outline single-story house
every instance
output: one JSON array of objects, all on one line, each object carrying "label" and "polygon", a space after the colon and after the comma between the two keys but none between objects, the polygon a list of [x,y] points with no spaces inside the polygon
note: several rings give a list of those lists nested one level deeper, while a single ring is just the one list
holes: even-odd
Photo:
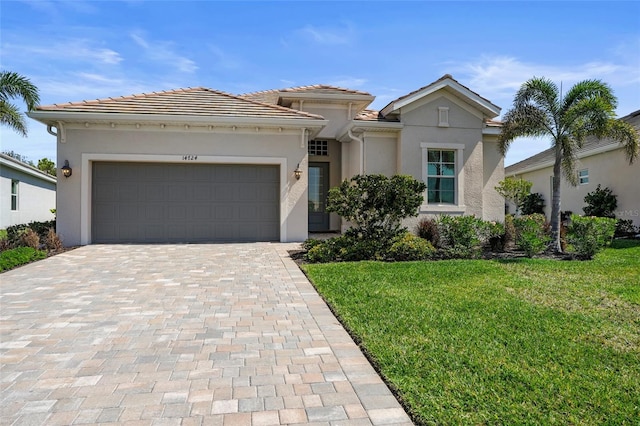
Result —
[{"label": "single-story house", "polygon": [[[561,211],[569,211],[582,216],[585,205],[584,199],[587,194],[594,191],[599,184],[602,189],[609,188],[617,197],[617,207],[616,216],[621,219],[632,220],[636,226],[640,226],[640,159],[630,165],[624,154],[623,146],[617,142],[607,139],[600,140],[595,137],[589,137],[577,152],[577,186],[570,185],[564,178],[561,182]],[[553,169],[555,154],[553,147],[505,168],[505,175],[524,179],[533,183],[532,192],[541,194],[545,201],[545,213],[549,218],[551,209]],[[640,109],[620,119],[629,123],[640,133]]]},{"label": "single-story house", "polygon": [[293,242],[306,240],[310,232],[340,231],[343,226],[340,218],[325,211],[328,189],[357,174],[408,174],[429,184],[419,214],[472,214],[491,221],[504,218],[503,200],[493,188],[504,176],[503,158],[495,147],[501,124],[492,120],[500,113],[500,108],[447,75],[390,103],[380,111],[366,109],[375,98],[367,92],[324,85],[316,85],[235,95],[200,87],[37,107],[29,116],[47,125],[49,132],[57,136],[58,168],[67,163],[73,172],[69,178],[61,178],[58,190],[58,230],[66,244],[160,242],[271,241]]},{"label": "single-story house", "polygon": [[35,221],[47,221],[55,219],[55,215],[50,211],[56,207],[56,178],[32,166],[5,154],[0,154],[0,185],[1,203],[0,212],[0,229],[5,229],[10,226],[29,223]]}]

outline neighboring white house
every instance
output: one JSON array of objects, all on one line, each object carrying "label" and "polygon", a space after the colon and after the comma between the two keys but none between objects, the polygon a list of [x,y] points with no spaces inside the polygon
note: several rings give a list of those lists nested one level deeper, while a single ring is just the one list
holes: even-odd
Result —
[{"label": "neighboring white house", "polygon": [[[623,146],[609,139],[601,140],[591,136],[585,142],[583,146],[577,153],[578,160],[576,165],[578,185],[574,187],[562,179],[561,186],[561,211],[570,211],[576,214],[584,215],[583,208],[586,204],[583,199],[587,194],[594,191],[600,184],[602,189],[609,188],[617,197],[618,207],[615,215],[621,219],[631,219],[636,226],[640,226],[640,158],[631,165],[625,156]],[[540,193],[545,201],[545,213],[549,218],[551,207],[553,164],[555,156],[553,147],[506,168],[505,175],[524,179],[533,182],[532,192]],[[640,109],[620,119],[632,124],[640,134]]]},{"label": "neighboring white house", "polygon": [[4,154],[0,154],[0,192],[1,196],[0,205],[0,230],[13,225],[24,224],[35,221],[48,221],[56,218],[50,210],[56,208],[56,178],[43,172],[38,169]]},{"label": "neighboring white house", "polygon": [[258,241],[303,241],[313,231],[341,230],[341,219],[324,211],[328,189],[359,173],[408,174],[429,184],[419,214],[472,214],[491,221],[504,219],[503,199],[493,189],[504,176],[503,159],[495,146],[501,125],[493,120],[501,109],[446,74],[436,81],[394,101],[378,112],[366,109],[375,98],[366,92],[321,85],[257,92],[237,96],[205,88],[191,88],[99,100],[41,106],[28,115],[47,125],[50,132],[57,135],[58,168],[68,161],[73,175],[59,182],[57,224],[66,244],[139,242]]}]

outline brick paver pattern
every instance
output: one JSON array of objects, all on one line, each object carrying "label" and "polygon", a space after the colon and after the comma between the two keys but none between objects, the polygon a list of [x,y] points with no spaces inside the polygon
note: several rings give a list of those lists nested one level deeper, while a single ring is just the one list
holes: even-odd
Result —
[{"label": "brick paver pattern", "polygon": [[96,245],[81,247],[0,275],[0,425],[23,425],[130,424],[135,425],[257,425],[300,424],[323,425],[364,425],[411,424],[410,419],[358,348],[286,252],[297,244],[246,244],[158,245]]}]

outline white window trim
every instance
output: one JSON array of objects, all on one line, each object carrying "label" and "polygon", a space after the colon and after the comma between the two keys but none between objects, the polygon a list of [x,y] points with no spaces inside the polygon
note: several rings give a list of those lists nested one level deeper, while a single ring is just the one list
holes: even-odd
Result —
[{"label": "white window trim", "polygon": [[[17,179],[11,179],[11,188],[10,207],[10,211],[19,211],[20,205],[20,199],[19,195],[20,191],[20,181]],[[14,206],[14,198],[15,200],[15,209],[13,208]],[[14,181],[15,183],[15,193],[14,190]]]},{"label": "white window trim", "polygon": [[[585,185],[589,184],[589,173],[588,168],[583,169],[579,170],[578,169],[577,175],[578,173],[578,181],[580,185]],[[582,172],[586,172],[586,175],[582,176],[581,175]],[[586,182],[582,182],[581,180],[586,178]]]},{"label": "white window trim", "polygon": [[448,143],[421,143],[420,146],[422,150],[422,178],[423,182],[428,183],[428,177],[427,167],[428,159],[428,149],[456,150],[456,160],[455,165],[456,169],[455,176],[456,187],[455,204],[429,204],[427,190],[425,190],[423,198],[423,203],[420,208],[420,212],[451,213],[457,214],[465,212],[464,197],[464,144]]}]

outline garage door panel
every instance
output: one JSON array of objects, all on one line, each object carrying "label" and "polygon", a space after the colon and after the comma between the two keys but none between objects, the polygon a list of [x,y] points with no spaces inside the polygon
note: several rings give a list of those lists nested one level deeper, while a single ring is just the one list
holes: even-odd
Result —
[{"label": "garage door panel", "polygon": [[92,241],[97,242],[160,242],[271,241],[279,239],[279,166],[255,165],[178,164],[95,162],[93,166],[92,203]]},{"label": "garage door panel", "polygon": [[145,201],[152,202],[164,202],[166,198],[166,189],[164,185],[156,184],[149,182],[143,182],[138,185],[141,189],[140,193],[142,197]]},{"label": "garage door panel", "polygon": [[237,197],[239,201],[254,201],[258,199],[259,195],[259,190],[258,192],[259,185],[251,185],[246,184],[242,185],[237,185],[236,187]]}]

